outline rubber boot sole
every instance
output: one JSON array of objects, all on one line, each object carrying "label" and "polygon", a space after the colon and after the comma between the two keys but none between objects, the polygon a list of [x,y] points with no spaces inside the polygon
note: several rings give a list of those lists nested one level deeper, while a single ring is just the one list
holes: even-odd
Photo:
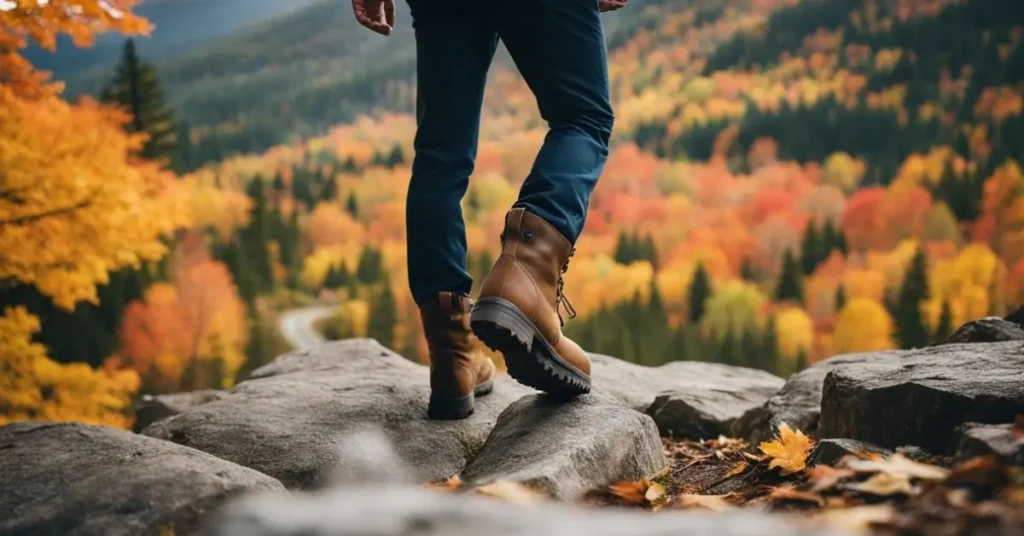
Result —
[{"label": "rubber boot sole", "polygon": [[475,397],[480,396],[485,396],[491,393],[494,387],[493,380],[490,380],[477,386],[472,393],[466,396],[457,398],[431,397],[428,406],[428,418],[435,420],[460,420],[465,419],[472,415],[475,411]]},{"label": "rubber boot sole", "polygon": [[475,303],[471,313],[471,328],[480,340],[490,348],[503,354],[509,375],[520,383],[560,398],[574,398],[590,392],[591,378],[559,356],[531,321],[512,303],[503,298],[482,298]]}]

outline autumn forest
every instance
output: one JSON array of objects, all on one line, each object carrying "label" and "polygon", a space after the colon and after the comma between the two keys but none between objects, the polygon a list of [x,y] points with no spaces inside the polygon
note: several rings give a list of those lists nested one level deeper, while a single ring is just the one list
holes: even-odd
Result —
[{"label": "autumn forest", "polygon": [[[586,350],[652,366],[675,360],[713,361],[759,368],[784,376],[838,353],[928,346],[970,319],[1008,312],[1024,303],[1024,3],[1001,0],[645,0],[609,27],[610,70],[616,114],[613,147],[564,285],[577,315],[565,328]],[[146,58],[131,40],[154,30],[148,21],[130,16],[135,0],[73,2],[85,6],[75,15],[64,1],[0,2],[0,423],[22,420],[75,420],[131,427],[134,402],[143,394],[229,387],[291,347],[278,330],[281,313],[313,303],[331,303],[335,313],[315,326],[326,338],[372,337],[410,359],[426,363],[426,345],[408,287],[405,265],[405,196],[413,154],[415,84],[407,30],[374,49],[387,59],[371,65],[355,43],[351,20],[332,38],[326,22],[292,47],[261,43],[260,32],[284,35],[328,9],[338,19],[352,14],[341,0],[315,2],[239,37],[212,42],[180,59]],[[491,70],[478,158],[464,206],[470,249],[468,269],[480,280],[499,252],[502,224],[546,132],[530,91],[509,62],[500,59]],[[74,95],[26,58],[26,47],[52,48],[60,34],[87,48],[96,32],[115,32],[126,39],[117,66],[67,83],[81,91]],[[214,67],[241,57],[229,85]]]}]

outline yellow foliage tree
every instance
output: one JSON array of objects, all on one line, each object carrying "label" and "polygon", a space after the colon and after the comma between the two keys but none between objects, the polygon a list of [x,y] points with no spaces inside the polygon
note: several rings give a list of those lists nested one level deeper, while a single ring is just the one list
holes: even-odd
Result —
[{"label": "yellow foliage tree", "polygon": [[877,301],[867,298],[858,298],[850,300],[840,312],[833,335],[833,343],[836,353],[850,353],[891,349],[896,348],[893,339],[894,323],[892,318],[883,305]]},{"label": "yellow foliage tree", "polygon": [[706,335],[714,337],[722,337],[730,334],[735,335],[740,335],[746,330],[759,324],[762,305],[766,302],[766,298],[755,285],[739,280],[730,280],[718,288],[708,300],[701,327]]},{"label": "yellow foliage tree", "polygon": [[5,315],[0,316],[0,425],[21,420],[74,421],[123,427],[130,426],[131,420],[125,411],[130,406],[132,394],[139,388],[139,375],[132,370],[94,369],[85,364],[62,365],[47,358],[44,346],[31,340],[34,333],[40,329],[39,321],[22,306],[5,309]]},{"label": "yellow foliage tree", "polygon": [[145,34],[150,30],[148,23],[130,12],[139,0],[50,0],[43,2],[36,0],[9,0],[0,5],[0,84],[24,96],[53,95],[62,88],[56,84],[46,84],[48,74],[38,72],[20,53],[31,40],[42,48],[51,52],[55,51],[58,34],[68,34],[76,47],[91,46],[95,34],[114,30],[130,34]]},{"label": "yellow foliage tree", "polygon": [[0,278],[35,286],[58,305],[70,310],[78,300],[96,301],[96,285],[106,283],[108,272],[161,258],[167,251],[159,239],[185,223],[188,211],[174,176],[161,171],[155,164],[133,160],[131,153],[139,148],[142,138],[125,134],[121,127],[128,117],[87,100],[74,107],[58,99],[28,100],[19,98],[8,88],[0,86],[0,167],[4,174],[0,192]]},{"label": "yellow foliage tree", "polygon": [[814,330],[812,320],[804,310],[796,307],[788,307],[776,313],[775,318],[775,323],[779,352],[784,359],[795,361],[802,351],[809,355],[814,341]]},{"label": "yellow foliage tree", "polygon": [[[59,99],[60,85],[47,83],[47,74],[37,72],[20,53],[31,42],[53,51],[58,35],[67,33],[77,47],[90,44],[95,33],[112,30],[138,34],[148,31],[146,22],[130,13],[137,0],[12,0],[0,6],[0,282],[34,286],[58,306],[70,311],[81,300],[96,302],[96,285],[106,283],[111,271],[159,259],[167,252],[159,239],[185,223],[188,214],[175,179],[152,163],[139,161],[132,156],[145,141],[144,135],[127,136],[122,127],[131,119],[125,113],[101,106],[88,97],[75,106]],[[39,321],[20,306],[3,310],[0,345],[0,422],[29,419],[56,421],[74,420],[125,427],[129,421],[124,411],[139,383],[135,371],[118,371],[109,366],[97,371],[85,364],[62,365],[47,358],[44,346],[31,342],[32,334],[40,329]]]}]

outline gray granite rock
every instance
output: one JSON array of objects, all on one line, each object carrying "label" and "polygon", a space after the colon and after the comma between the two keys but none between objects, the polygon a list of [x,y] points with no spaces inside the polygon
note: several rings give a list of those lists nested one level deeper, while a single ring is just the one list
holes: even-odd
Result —
[{"label": "gray granite rock", "polygon": [[865,452],[887,456],[891,455],[892,451],[865,442],[841,438],[839,439],[824,439],[818,442],[809,457],[808,464],[812,466],[821,464],[826,465],[834,465],[847,455],[855,455],[861,452]]},{"label": "gray granite rock", "polygon": [[813,437],[817,437],[822,398],[822,388],[826,375],[834,369],[841,366],[885,360],[899,355],[898,351],[840,355],[820,362],[790,377],[780,391],[763,404],[748,411],[734,422],[731,429],[732,436],[746,439],[753,445],[770,440],[775,436],[778,426],[784,423]]},{"label": "gray granite rock", "polygon": [[1024,465],[1024,430],[1014,430],[1014,426],[1010,424],[988,424],[966,423],[958,429],[960,436],[960,441],[956,455],[958,459],[965,460],[977,456],[994,455],[1011,464]]},{"label": "gray granite rock", "polygon": [[136,418],[133,427],[133,431],[140,432],[153,423],[183,412],[195,406],[220,399],[224,391],[214,390],[202,390],[202,391],[157,395],[143,395],[135,408]]},{"label": "gray granite rock", "polygon": [[1024,341],[952,344],[894,353],[890,357],[840,365],[831,370],[825,378],[821,408],[820,436],[843,437],[865,441],[889,448],[904,445],[918,445],[935,454],[952,454],[959,444],[955,429],[964,422],[995,423],[1011,422],[1017,413],[1024,412]]},{"label": "gray granite rock", "polygon": [[999,317],[986,317],[966,323],[959,328],[944,341],[938,344],[979,343],[1011,341],[1024,341],[1024,327]]},{"label": "gray granite rock", "polygon": [[676,386],[659,394],[646,411],[654,420],[662,436],[699,440],[712,438],[729,433],[734,422],[747,412],[764,404],[784,386],[784,380],[766,372],[753,369],[720,365],[706,367],[676,381]]},{"label": "gray granite rock", "polygon": [[625,406],[609,397],[588,395],[567,403],[553,400],[542,394],[523,398],[509,406],[501,415],[477,458],[468,466],[462,476],[463,481],[470,487],[488,484],[500,480],[518,482],[556,498],[573,500],[588,492],[622,480],[635,480],[657,473],[667,465],[657,428],[650,417]]},{"label": "gray granite rock", "polygon": [[400,455],[416,468],[416,478],[427,482],[458,474],[482,447],[500,412],[515,400],[532,391],[503,375],[497,378],[494,393],[477,399],[475,415],[460,421],[435,421],[427,418],[426,407],[429,395],[428,367],[410,361],[369,339],[354,339],[290,353],[255,371],[250,380],[240,383],[217,400],[196,407],[146,428],[144,434],[189,446],[276,477],[291,489],[321,487],[331,472],[345,473],[348,461],[339,454],[343,440],[365,426],[379,426],[393,440]]},{"label": "gray granite rock", "polygon": [[191,534],[198,530],[204,518],[224,502],[238,494],[250,491],[284,493],[284,487],[273,478],[192,449],[114,428],[70,423],[63,424],[22,422],[0,427],[0,535],[86,535],[113,536],[162,533]]}]

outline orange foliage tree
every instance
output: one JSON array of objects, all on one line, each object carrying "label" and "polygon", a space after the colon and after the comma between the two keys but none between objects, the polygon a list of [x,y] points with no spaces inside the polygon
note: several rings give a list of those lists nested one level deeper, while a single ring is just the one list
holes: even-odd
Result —
[{"label": "orange foliage tree", "polygon": [[244,360],[244,349],[247,334],[245,309],[227,268],[220,262],[205,260],[178,270],[173,283],[157,283],[148,288],[143,299],[134,301],[126,307],[120,329],[122,348],[118,360],[141,374],[147,387],[157,391],[169,391],[208,387],[223,388],[231,385]]}]

